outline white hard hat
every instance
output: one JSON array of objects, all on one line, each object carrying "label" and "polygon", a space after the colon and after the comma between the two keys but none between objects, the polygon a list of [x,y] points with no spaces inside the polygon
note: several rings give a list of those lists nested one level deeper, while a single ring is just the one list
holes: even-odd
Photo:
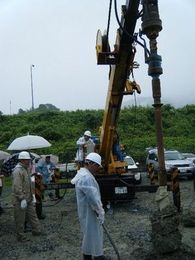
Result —
[{"label": "white hard hat", "polygon": [[29,152],[23,151],[19,153],[18,159],[24,159],[28,160],[31,159]]},{"label": "white hard hat", "polygon": [[87,131],[84,132],[84,135],[90,137],[91,137],[91,132],[87,130]]},{"label": "white hard hat", "polygon": [[100,166],[102,167],[101,162],[101,156],[98,154],[94,152],[89,153],[86,157],[86,160],[88,160],[96,163]]}]

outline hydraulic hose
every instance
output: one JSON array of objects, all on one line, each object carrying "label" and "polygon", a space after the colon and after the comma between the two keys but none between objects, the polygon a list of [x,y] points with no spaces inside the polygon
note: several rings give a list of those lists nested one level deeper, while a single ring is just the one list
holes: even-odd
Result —
[{"label": "hydraulic hose", "polygon": [[117,256],[117,260],[121,260],[118,250],[116,246],[109,233],[107,229],[103,223],[102,226],[111,244]]}]

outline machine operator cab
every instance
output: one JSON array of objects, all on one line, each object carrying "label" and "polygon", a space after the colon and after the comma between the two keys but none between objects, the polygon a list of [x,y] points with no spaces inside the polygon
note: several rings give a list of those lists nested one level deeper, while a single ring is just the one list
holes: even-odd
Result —
[{"label": "machine operator cab", "polygon": [[139,162],[135,162],[135,161],[131,156],[127,155],[126,157],[125,155],[124,161],[126,161],[128,166],[127,165],[128,171],[128,172],[132,173],[134,177],[135,181],[136,184],[140,184],[142,180],[141,173],[139,169]]}]

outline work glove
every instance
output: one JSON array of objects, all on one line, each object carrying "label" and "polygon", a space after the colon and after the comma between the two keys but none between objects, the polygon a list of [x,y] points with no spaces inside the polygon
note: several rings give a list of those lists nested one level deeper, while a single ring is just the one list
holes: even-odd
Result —
[{"label": "work glove", "polygon": [[105,213],[104,209],[100,209],[102,210],[98,210],[98,212],[97,219],[98,219],[100,224],[103,224],[104,223],[104,219]]},{"label": "work glove", "polygon": [[35,176],[33,176],[35,175],[31,176],[31,182],[35,182]]},{"label": "work glove", "polygon": [[36,199],[35,194],[32,195],[33,197],[32,203],[34,207],[36,204]]},{"label": "work glove", "polygon": [[21,209],[26,209],[27,207],[27,202],[24,198],[21,202]]}]

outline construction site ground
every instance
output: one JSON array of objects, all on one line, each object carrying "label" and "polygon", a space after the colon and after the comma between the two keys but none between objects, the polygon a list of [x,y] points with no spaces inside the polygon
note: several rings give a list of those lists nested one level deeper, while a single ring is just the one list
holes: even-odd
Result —
[{"label": "construction site ground", "polygon": [[[43,202],[43,210],[46,216],[41,222],[43,233],[41,236],[32,236],[31,232],[27,232],[26,235],[31,240],[28,242],[17,242],[15,235],[15,230],[13,213],[13,209],[11,203],[11,187],[4,186],[1,199],[1,203],[4,209],[4,213],[0,215],[0,260],[44,260],[77,260],[82,259],[81,252],[81,238],[80,229],[77,212],[76,198],[74,189],[60,190],[60,194],[64,197],[60,200],[50,200],[49,196],[46,196],[46,201]],[[106,233],[104,236],[104,247],[105,255],[109,255],[114,260],[170,260],[174,259],[187,260],[195,260],[195,227],[185,227],[180,223],[179,228],[182,235],[182,244],[181,249],[166,255],[160,255],[154,250],[151,238],[151,230],[150,216],[157,206],[155,202],[155,193],[143,192],[138,192],[132,201],[124,203],[117,203],[106,211],[105,220],[105,226],[118,252],[118,257]],[[181,207],[187,202],[195,198],[195,194],[193,184],[193,180],[180,180],[181,202]],[[149,183],[146,173],[142,173],[143,183]],[[169,191],[170,200],[172,200],[172,193]]]}]

